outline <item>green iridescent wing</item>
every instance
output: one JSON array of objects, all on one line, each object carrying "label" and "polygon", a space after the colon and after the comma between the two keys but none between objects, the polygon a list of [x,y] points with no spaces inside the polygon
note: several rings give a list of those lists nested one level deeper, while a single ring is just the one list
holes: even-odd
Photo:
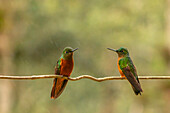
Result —
[{"label": "green iridescent wing", "polygon": [[120,67],[122,71],[126,77],[127,79],[131,84],[136,95],[137,94],[139,93],[142,92],[142,89],[139,82],[136,72],[135,66],[134,66],[132,61],[131,61],[130,57],[126,57],[121,59],[120,58],[119,63]]},{"label": "green iridescent wing", "polygon": [[60,75],[61,63],[61,58],[57,61],[57,65],[55,67],[55,73],[56,75]]}]

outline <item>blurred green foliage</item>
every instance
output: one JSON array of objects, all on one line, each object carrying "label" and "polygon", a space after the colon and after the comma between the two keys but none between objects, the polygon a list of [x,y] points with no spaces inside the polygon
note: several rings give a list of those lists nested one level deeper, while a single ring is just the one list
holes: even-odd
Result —
[{"label": "blurred green foliage", "polygon": [[[117,68],[117,55],[105,49],[109,47],[117,49],[122,46],[128,48],[133,61],[137,68],[139,75],[157,75],[168,74],[169,67],[167,66],[166,61],[162,53],[165,46],[166,39],[165,38],[165,20],[165,14],[167,5],[165,0],[123,0],[125,1],[117,0],[68,0],[70,1],[62,0],[5,0],[7,1],[0,0],[0,8],[0,33],[4,28],[4,32],[10,37],[12,44],[12,51],[13,71],[8,73],[21,75],[40,74],[54,74],[54,67],[58,58],[59,58],[64,47],[69,46],[74,48],[79,47],[79,50],[75,52],[74,57],[75,65],[74,70],[71,76],[73,77],[84,74],[89,74],[98,77],[116,75],[120,76]],[[50,93],[52,85],[52,79],[42,79],[44,80],[24,81],[12,81],[13,93],[10,98],[13,100],[12,104],[11,113],[95,113],[163,113],[169,113],[170,97],[170,85],[169,80],[141,80],[141,82],[144,92],[142,96],[135,96],[128,82],[126,81],[110,81],[99,83],[88,80],[82,80],[74,82],[69,82],[64,92],[57,100],[50,100]],[[4,25],[3,21],[6,21]]]}]

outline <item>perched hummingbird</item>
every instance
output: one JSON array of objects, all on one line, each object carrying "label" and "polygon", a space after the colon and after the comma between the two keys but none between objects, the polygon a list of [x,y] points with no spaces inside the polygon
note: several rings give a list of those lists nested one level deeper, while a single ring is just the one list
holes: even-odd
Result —
[{"label": "perched hummingbird", "polygon": [[[79,48],[73,49],[71,47],[67,47],[65,48],[64,48],[63,52],[60,58],[57,62],[57,65],[55,67],[55,74],[57,75],[61,75],[69,77],[73,69],[74,64],[73,57],[73,52],[77,50]],[[51,94],[51,98],[54,99],[61,95],[61,94],[63,91],[68,81],[68,80],[60,78],[55,78],[53,84]]]},{"label": "perched hummingbird", "polygon": [[110,48],[106,48],[113,51],[117,53],[118,55],[118,59],[117,66],[118,64],[118,69],[122,77],[126,77],[127,79],[130,83],[131,84],[134,91],[136,95],[140,94],[140,96],[142,91],[143,93],[143,91],[140,84],[137,74],[136,69],[129,55],[129,53],[127,49],[122,47],[117,50],[112,49]]}]

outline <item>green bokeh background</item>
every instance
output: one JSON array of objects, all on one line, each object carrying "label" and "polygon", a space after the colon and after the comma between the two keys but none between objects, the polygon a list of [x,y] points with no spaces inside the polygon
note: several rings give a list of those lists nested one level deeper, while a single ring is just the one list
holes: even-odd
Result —
[{"label": "green bokeh background", "polygon": [[[75,48],[79,47],[79,50],[75,52],[74,57],[75,65],[71,77],[75,77],[80,75],[87,74],[97,77],[111,76],[113,75],[120,76],[117,67],[117,55],[106,49],[108,47],[113,48],[126,47],[129,51],[133,61],[136,66],[139,75],[166,75],[170,74],[170,50],[167,49],[170,45],[167,40],[167,26],[168,6],[168,0],[118,0],[45,0],[0,0],[0,40],[1,48],[0,55],[0,74],[4,73],[18,75],[47,74],[53,74],[56,62],[59,58],[64,47],[69,46]],[[42,79],[40,80],[0,80],[0,108],[3,104],[1,98],[7,98],[7,113],[168,113],[170,104],[170,80],[140,80],[144,93],[140,96],[136,96],[128,82],[119,80],[115,81],[106,81],[100,83],[85,79],[74,82],[70,80],[62,95],[55,100],[50,99],[50,95],[53,79]],[[2,94],[9,88],[10,90],[9,97],[4,97]],[[5,86],[4,83],[6,82],[11,85]],[[8,62],[3,61],[6,57]]]}]

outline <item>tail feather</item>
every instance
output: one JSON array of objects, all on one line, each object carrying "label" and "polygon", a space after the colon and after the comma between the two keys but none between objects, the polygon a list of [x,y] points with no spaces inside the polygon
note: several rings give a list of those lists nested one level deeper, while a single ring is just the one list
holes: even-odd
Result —
[{"label": "tail feather", "polygon": [[136,88],[132,85],[131,85],[135,94],[137,95],[140,94],[140,96],[142,91],[143,93],[143,91],[140,84],[139,79],[137,77],[137,81],[140,87],[141,88],[136,89],[138,88]]},{"label": "tail feather", "polygon": [[67,80],[60,78],[55,78],[54,80],[52,89],[51,94],[51,98],[54,99],[55,99],[60,96],[64,89],[68,81],[69,80]]},{"label": "tail feather", "polygon": [[144,92],[142,90],[138,90],[134,87],[132,85],[133,90],[136,95],[140,94],[141,96],[141,92]]}]

